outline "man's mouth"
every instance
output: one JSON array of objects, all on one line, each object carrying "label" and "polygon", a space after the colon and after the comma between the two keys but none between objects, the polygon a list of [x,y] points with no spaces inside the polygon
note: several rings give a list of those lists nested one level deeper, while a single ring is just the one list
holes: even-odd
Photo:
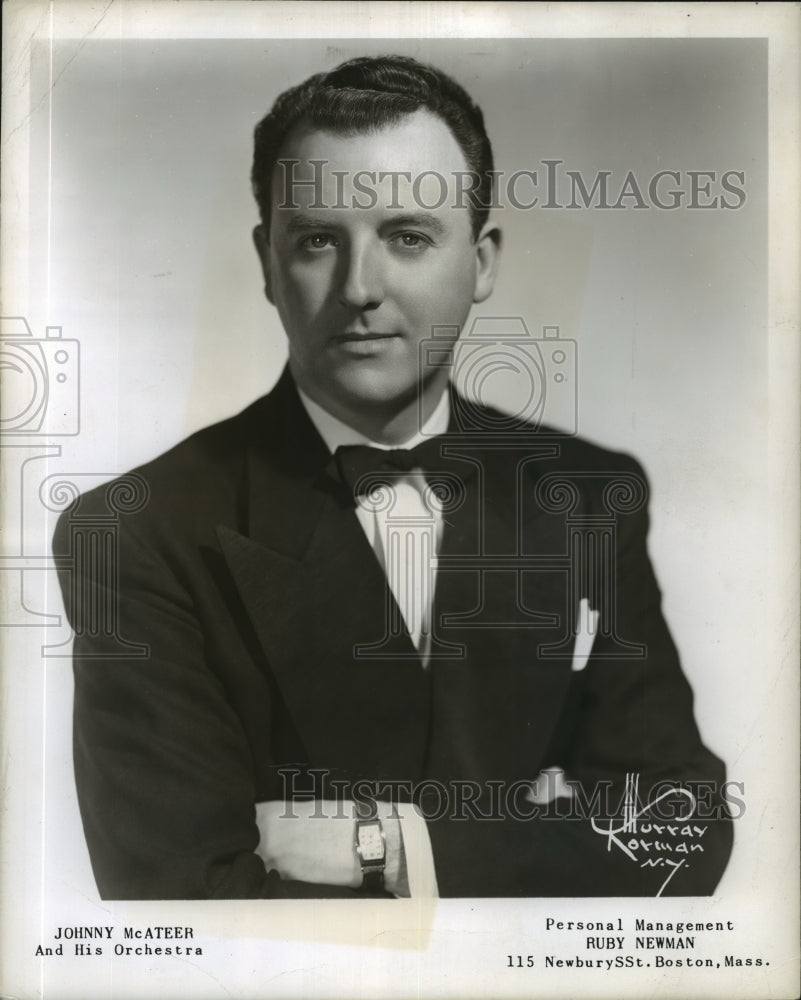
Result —
[{"label": "man's mouth", "polygon": [[338,335],[333,338],[336,343],[354,343],[373,341],[387,340],[399,336],[398,334],[385,332],[365,332],[347,331]]},{"label": "man's mouth", "polygon": [[367,332],[347,331],[333,337],[331,341],[333,348],[342,352],[347,356],[358,358],[368,358],[383,357],[395,342],[400,339],[400,335],[395,333],[381,332]]}]

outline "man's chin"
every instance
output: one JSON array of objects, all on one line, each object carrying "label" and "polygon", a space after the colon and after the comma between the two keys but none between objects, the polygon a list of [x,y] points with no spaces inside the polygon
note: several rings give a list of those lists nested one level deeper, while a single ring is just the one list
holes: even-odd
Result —
[{"label": "man's chin", "polygon": [[324,353],[309,373],[320,388],[353,403],[361,401],[366,405],[384,402],[416,392],[418,363],[416,356],[410,358],[403,352],[385,347],[374,355],[361,356],[337,350]]},{"label": "man's chin", "polygon": [[349,424],[360,414],[384,422],[418,407],[421,397],[432,403],[447,386],[448,374],[445,368],[427,372],[427,378],[421,378],[415,357],[414,363],[404,364],[396,359],[395,364],[350,363],[331,365],[313,372],[295,373],[297,383],[310,397],[334,415],[344,417]]},{"label": "man's chin", "polygon": [[338,397],[350,407],[360,407],[391,412],[406,407],[418,399],[420,390],[418,378],[399,378],[397,367],[394,371],[370,370],[365,365],[362,371],[345,371],[338,373],[335,390]]}]

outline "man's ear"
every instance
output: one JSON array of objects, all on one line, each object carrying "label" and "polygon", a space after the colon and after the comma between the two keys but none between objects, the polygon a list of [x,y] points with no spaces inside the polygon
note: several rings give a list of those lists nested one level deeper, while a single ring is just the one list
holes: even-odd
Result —
[{"label": "man's ear", "polygon": [[499,264],[502,241],[502,234],[500,229],[489,221],[482,229],[476,241],[476,280],[473,298],[474,304],[484,301],[492,292],[496,278]]},{"label": "man's ear", "polygon": [[274,305],[274,300],[272,292],[272,284],[270,260],[270,247],[266,229],[261,223],[253,229],[253,238],[256,250],[260,260],[265,283],[265,293],[268,300]]}]

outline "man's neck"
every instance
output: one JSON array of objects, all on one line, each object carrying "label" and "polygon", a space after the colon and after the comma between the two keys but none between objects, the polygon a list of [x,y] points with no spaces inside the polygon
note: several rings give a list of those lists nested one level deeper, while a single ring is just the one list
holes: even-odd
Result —
[{"label": "man's neck", "polygon": [[442,399],[442,395],[448,385],[447,380],[438,379],[423,388],[422,400],[416,392],[411,400],[399,404],[395,402],[392,406],[384,404],[366,405],[360,401],[359,407],[349,406],[340,400],[317,391],[315,387],[296,382],[301,390],[315,403],[336,419],[347,425],[371,441],[389,446],[398,446],[406,443],[418,434],[431,417]]}]

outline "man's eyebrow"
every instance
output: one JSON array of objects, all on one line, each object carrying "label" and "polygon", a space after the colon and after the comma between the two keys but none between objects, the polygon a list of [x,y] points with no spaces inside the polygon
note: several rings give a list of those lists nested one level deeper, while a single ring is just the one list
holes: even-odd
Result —
[{"label": "man's eyebrow", "polygon": [[386,228],[410,227],[427,229],[436,235],[442,235],[446,232],[446,227],[440,219],[432,214],[424,213],[413,213],[401,215],[387,219],[383,226]]},{"label": "man's eyebrow", "polygon": [[287,220],[286,225],[286,229],[291,232],[329,230],[336,228],[330,219],[325,219],[321,217],[305,216],[294,215]]},{"label": "man's eyebrow", "polygon": [[[440,236],[445,235],[446,227],[440,219],[432,214],[426,213],[406,213],[398,216],[393,214],[387,217],[382,224],[382,229],[415,228],[425,229],[435,235]],[[338,228],[336,224],[332,219],[318,216],[294,215],[286,221],[286,231],[291,232],[328,231]]]}]

